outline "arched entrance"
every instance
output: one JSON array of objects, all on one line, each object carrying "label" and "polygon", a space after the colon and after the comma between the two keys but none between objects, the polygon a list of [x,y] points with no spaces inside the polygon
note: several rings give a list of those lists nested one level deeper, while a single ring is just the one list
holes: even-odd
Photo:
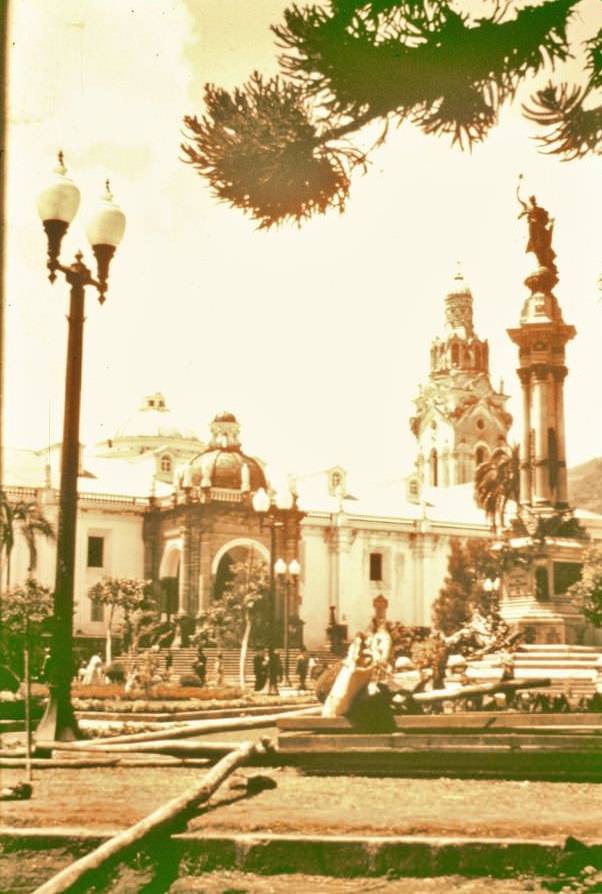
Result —
[{"label": "arched entrance", "polygon": [[161,613],[168,618],[172,615],[177,614],[180,609],[179,593],[180,589],[180,573],[182,554],[182,540],[178,538],[167,543],[161,559],[159,570],[160,602]]},{"label": "arched entrance", "polygon": [[212,602],[221,599],[225,588],[233,581],[235,574],[235,569],[243,565],[247,566],[248,572],[252,573],[253,568],[269,562],[269,553],[264,545],[249,538],[239,538],[226,543],[216,554],[212,563]]}]

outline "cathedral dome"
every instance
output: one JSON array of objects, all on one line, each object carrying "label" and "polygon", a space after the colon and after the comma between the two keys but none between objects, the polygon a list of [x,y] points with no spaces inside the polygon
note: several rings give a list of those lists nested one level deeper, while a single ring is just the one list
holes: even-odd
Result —
[{"label": "cathedral dome", "polygon": [[210,487],[247,491],[253,491],[267,487],[266,477],[260,461],[243,453],[239,438],[240,426],[234,414],[227,412],[221,412],[215,416],[210,426],[211,438],[208,448],[189,462],[185,475],[191,486],[205,488]]},{"label": "cathedral dome", "polygon": [[216,449],[207,451],[191,464],[191,481],[193,486],[223,488],[237,490],[255,491],[267,487],[264,471],[259,461],[244,454],[241,450]]},{"label": "cathedral dome", "polygon": [[136,439],[146,440],[151,439],[170,440],[174,439],[197,440],[196,434],[191,430],[177,423],[167,405],[163,393],[157,392],[145,397],[141,406],[116,432],[113,441]]}]

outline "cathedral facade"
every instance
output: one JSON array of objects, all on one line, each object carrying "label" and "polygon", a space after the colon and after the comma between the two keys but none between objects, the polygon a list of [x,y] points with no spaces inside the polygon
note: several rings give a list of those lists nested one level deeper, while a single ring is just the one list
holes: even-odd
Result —
[{"label": "cathedral facade", "polygon": [[[264,461],[243,451],[240,425],[234,413],[221,412],[212,419],[207,441],[174,420],[163,394],[148,395],[137,412],[106,441],[83,453],[79,481],[74,631],[78,637],[101,637],[108,619],[86,594],[102,576],[136,577],[151,581],[164,614],[177,619],[183,639],[195,633],[199,613],[220,598],[234,564],[258,560],[271,567],[276,641],[281,642],[285,623],[293,646],[303,641],[310,649],[323,647],[334,628],[343,639],[368,626],[377,605],[386,607],[388,618],[413,626],[430,627],[432,606],[445,579],[451,539],[492,536],[487,521],[473,499],[475,469],[500,446],[505,446],[512,419],[506,410],[507,396],[491,385],[488,343],[474,331],[472,294],[459,273],[443,302],[443,333],[431,342],[429,379],[421,385],[410,425],[416,439],[416,467],[385,487],[356,486],[342,464],[292,480],[285,495],[275,494]],[[39,502],[56,529],[59,485],[56,451],[7,453],[5,490],[10,500],[27,499]],[[52,588],[56,547],[49,541],[39,544],[38,580]],[[13,560],[13,585],[27,576],[27,557],[23,538],[17,537]],[[273,571],[275,561],[298,562],[298,574],[286,581]],[[602,540],[602,517],[591,516],[583,521],[594,538]]]}]

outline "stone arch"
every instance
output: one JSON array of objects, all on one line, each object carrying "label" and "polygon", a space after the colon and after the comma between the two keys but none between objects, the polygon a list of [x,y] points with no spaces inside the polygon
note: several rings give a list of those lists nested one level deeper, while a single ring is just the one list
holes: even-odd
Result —
[{"label": "stone arch", "polygon": [[161,614],[169,616],[176,614],[181,611],[180,598],[180,571],[182,560],[182,539],[178,538],[167,542],[164,549],[159,566],[159,578],[160,594],[159,598]]},{"label": "stone arch", "polygon": [[269,563],[270,559],[269,551],[265,545],[251,538],[235,538],[222,546],[216,553],[212,560],[211,566],[212,594],[212,600],[220,598],[227,582],[231,579],[230,568],[236,562],[244,561],[252,553],[256,553],[261,560]]},{"label": "stone arch", "polygon": [[181,563],[183,545],[181,538],[170,541],[166,544],[161,559],[159,569],[159,578],[170,577],[174,578],[178,576]]}]

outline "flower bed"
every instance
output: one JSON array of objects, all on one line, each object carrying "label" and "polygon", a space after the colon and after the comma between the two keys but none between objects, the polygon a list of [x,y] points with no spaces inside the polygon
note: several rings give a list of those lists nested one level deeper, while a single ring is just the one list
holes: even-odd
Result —
[{"label": "flower bed", "polygon": [[[148,694],[139,689],[126,694],[122,684],[107,684],[99,686],[74,686],[72,692],[72,704],[77,711],[91,711],[125,713],[175,713],[181,711],[201,711],[226,707],[243,709],[252,706],[273,706],[278,701],[277,697],[264,695],[244,694],[237,688],[232,687],[190,688],[160,684],[152,686]],[[316,700],[311,696],[306,695],[295,697],[295,703],[304,704],[311,704]]]}]

